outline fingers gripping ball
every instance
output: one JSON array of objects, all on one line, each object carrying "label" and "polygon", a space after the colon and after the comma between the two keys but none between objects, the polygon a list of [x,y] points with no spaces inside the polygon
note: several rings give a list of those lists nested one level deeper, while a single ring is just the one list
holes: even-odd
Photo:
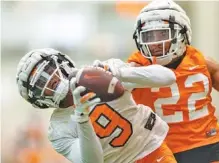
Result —
[{"label": "fingers gripping ball", "polygon": [[102,102],[108,102],[116,99],[123,95],[124,91],[124,88],[119,80],[115,77],[109,72],[104,70],[103,68],[97,67],[85,67],[78,72],[76,76],[77,84],[85,87],[96,94],[100,98]]},{"label": "fingers gripping ball", "polygon": [[78,112],[86,114],[87,113],[88,115],[89,111],[89,107],[101,101],[100,100],[99,98],[93,98],[97,95],[95,93],[91,92],[88,93],[83,96],[81,96],[81,93],[85,91],[86,89],[86,88],[82,86],[78,86],[73,92],[73,98],[75,107]]},{"label": "fingers gripping ball", "polygon": [[89,120],[88,113],[89,115],[89,110],[90,106],[92,106],[100,102],[100,99],[98,98],[93,98],[97,95],[96,94],[91,92],[84,95],[85,96],[80,96],[82,95],[80,94],[86,90],[86,88],[82,86],[79,86],[74,89],[74,91],[72,88],[72,92],[74,104],[74,109],[75,107],[74,113],[75,114],[71,115],[72,120],[80,123],[87,122]]}]

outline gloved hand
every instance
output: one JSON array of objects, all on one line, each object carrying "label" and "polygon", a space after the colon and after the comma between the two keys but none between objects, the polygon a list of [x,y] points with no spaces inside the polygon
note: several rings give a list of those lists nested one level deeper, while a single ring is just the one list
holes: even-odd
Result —
[{"label": "gloved hand", "polygon": [[119,59],[115,59],[113,58],[108,60],[107,60],[103,62],[99,61],[100,60],[96,60],[93,62],[93,66],[100,67],[104,68],[106,71],[110,71],[113,75],[119,79],[120,79],[121,76],[120,69],[124,67],[129,67],[129,64],[126,63]]},{"label": "gloved hand", "polygon": [[86,89],[85,87],[81,86],[79,86],[75,88],[76,82],[76,78],[72,78],[70,81],[70,88],[72,92],[74,105],[75,110],[74,111],[74,115],[71,115],[72,120],[77,121],[75,122],[82,123],[88,121],[89,119],[90,106],[92,106],[100,102],[101,101],[100,98],[97,98],[91,99],[96,96],[96,94],[92,92],[90,92],[82,96],[81,95]]},{"label": "gloved hand", "polygon": [[107,71],[110,71],[111,73],[111,71],[109,67],[106,62],[103,62],[99,60],[96,60],[93,62],[93,66],[96,67],[100,67]]}]

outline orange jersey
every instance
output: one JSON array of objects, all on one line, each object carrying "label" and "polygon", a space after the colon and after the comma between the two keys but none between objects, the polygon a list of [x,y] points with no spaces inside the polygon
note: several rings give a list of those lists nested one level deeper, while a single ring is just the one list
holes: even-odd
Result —
[{"label": "orange jersey", "polygon": [[[133,90],[133,96],[135,100],[138,104],[142,104],[146,105],[150,107],[164,120],[169,124],[170,129],[168,135],[166,139],[168,145],[173,152],[176,153],[191,149],[197,147],[219,142],[219,126],[217,122],[217,118],[214,116],[215,110],[211,103],[212,101],[211,97],[212,85],[211,78],[206,65],[205,60],[202,54],[191,46],[187,46],[186,54],[181,63],[176,69],[172,69],[176,75],[177,81],[168,87],[156,88],[151,88],[137,89]],[[151,63],[139,53],[134,53],[128,60],[128,62],[135,62],[143,66],[147,66]]]}]

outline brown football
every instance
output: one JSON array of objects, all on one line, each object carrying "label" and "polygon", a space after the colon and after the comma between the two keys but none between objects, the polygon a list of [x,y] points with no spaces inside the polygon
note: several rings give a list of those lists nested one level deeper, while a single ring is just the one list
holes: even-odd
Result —
[{"label": "brown football", "polygon": [[77,84],[85,87],[89,90],[96,93],[97,96],[100,97],[101,101],[104,102],[108,102],[116,99],[123,95],[124,91],[124,88],[120,81],[109,72],[104,70],[103,68],[97,67],[85,67],[79,71],[76,77],[77,81]]}]

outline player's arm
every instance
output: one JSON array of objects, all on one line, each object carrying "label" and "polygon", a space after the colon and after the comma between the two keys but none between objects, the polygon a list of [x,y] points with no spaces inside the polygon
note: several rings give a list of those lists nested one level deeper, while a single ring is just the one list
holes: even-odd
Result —
[{"label": "player's arm", "polygon": [[138,63],[134,62],[130,62],[129,65],[133,67],[138,67],[143,66]]},{"label": "player's arm", "polygon": [[[101,145],[99,139],[98,139],[91,123],[88,116],[89,112],[88,108],[93,105],[99,102],[101,100],[97,98],[89,100],[95,96],[95,94],[89,93],[81,97],[80,94],[86,89],[80,86],[73,90],[73,98],[75,106],[74,113],[70,112],[68,113],[72,113],[70,120],[62,120],[60,124],[59,123],[61,115],[56,117],[60,118],[56,120],[51,124],[49,137],[55,150],[64,156],[72,162],[77,163],[88,163],[92,162],[99,163],[103,163],[103,153]],[[75,85],[75,79],[73,78],[70,83],[70,85]]]},{"label": "player's arm", "polygon": [[219,90],[219,63],[212,59],[213,58],[205,57],[206,62],[208,70],[211,76],[213,88],[217,90],[218,92]]},{"label": "player's arm", "polygon": [[69,160],[74,163],[87,163],[92,162],[103,163],[103,154],[101,146],[99,141],[96,135],[90,122],[89,121],[82,123],[78,123],[71,119],[69,124],[68,121],[62,122],[53,122],[50,124],[49,131],[49,139],[52,144],[53,148],[59,153]]},{"label": "player's arm", "polygon": [[176,80],[176,77],[173,71],[163,66],[159,65],[148,65],[150,66],[142,67],[125,67],[120,69],[120,75],[119,79],[123,82],[133,83],[133,88],[137,88],[139,87],[143,88],[148,87],[160,87],[169,85],[173,84]]},{"label": "player's arm", "polygon": [[[175,75],[173,71],[163,66],[159,65],[152,65],[146,66],[134,65],[134,63],[126,63],[122,61],[119,59],[109,59],[109,60],[102,62],[97,60],[94,62],[94,66],[98,66],[103,67],[107,66],[108,68],[107,69],[112,72],[114,76],[115,76],[122,82],[123,82],[124,87],[129,89],[132,88],[137,88],[156,87],[160,87],[170,85],[174,83],[176,79]],[[135,67],[132,66],[137,66]]]},{"label": "player's arm", "polygon": [[79,127],[78,133],[79,137],[79,141],[81,148],[80,147],[81,152],[82,160],[83,163],[88,163],[92,162],[99,163],[103,163],[104,161],[103,156],[103,152],[101,144],[96,134],[90,121],[89,119],[89,121],[82,123],[78,123],[78,129]]}]

